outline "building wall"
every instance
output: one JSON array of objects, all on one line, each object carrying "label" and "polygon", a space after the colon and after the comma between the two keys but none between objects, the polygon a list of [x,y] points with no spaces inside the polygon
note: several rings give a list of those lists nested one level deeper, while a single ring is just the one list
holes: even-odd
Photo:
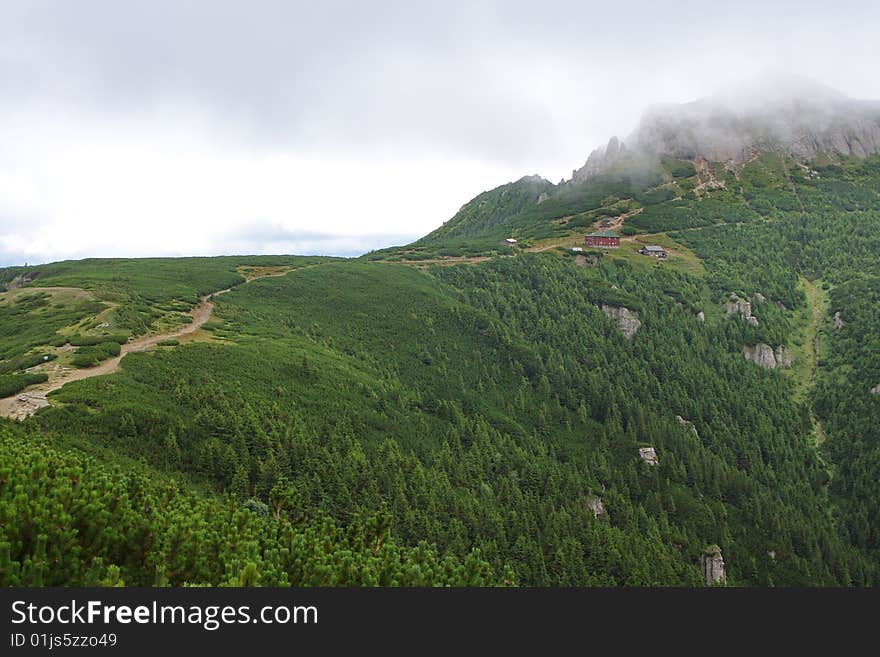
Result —
[{"label": "building wall", "polygon": [[619,238],[605,237],[593,237],[587,236],[584,241],[586,246],[603,247],[607,247],[612,248],[619,247]]}]

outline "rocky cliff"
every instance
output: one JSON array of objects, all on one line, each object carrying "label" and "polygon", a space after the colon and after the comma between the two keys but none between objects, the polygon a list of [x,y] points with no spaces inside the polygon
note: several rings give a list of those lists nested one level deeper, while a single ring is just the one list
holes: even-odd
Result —
[{"label": "rocky cliff", "polygon": [[750,300],[741,298],[733,292],[729,297],[729,301],[725,303],[724,307],[727,317],[738,314],[752,326],[759,326],[759,320],[752,315],[752,305]]},{"label": "rocky cliff", "polygon": [[605,147],[593,151],[583,167],[573,172],[573,180],[582,180],[603,172],[619,163],[623,158],[648,160],[662,154],[688,160],[704,160],[737,164],[748,161],[758,152],[772,150],[806,160],[821,154],[863,157],[880,152],[880,102],[854,100],[821,85],[796,77],[770,77],[733,88],[716,96],[683,104],[657,105],[646,111],[635,131],[623,141],[615,137]]},{"label": "rocky cliff", "polygon": [[837,153],[841,155],[863,157],[880,152],[880,104],[845,100],[832,103],[820,103],[805,99],[793,98],[787,103],[764,108],[756,107],[737,112],[710,101],[700,101],[686,105],[654,108],[645,115],[633,138],[636,148],[684,159],[695,159],[701,156],[710,161],[740,163],[747,161],[758,150],[775,150],[799,158],[810,158],[822,153]]},{"label": "rocky cliff", "polygon": [[764,343],[759,343],[753,346],[747,346],[743,347],[744,356],[749,360],[763,367],[770,369],[791,367],[793,360],[786,347],[780,345],[775,349]]},{"label": "rocky cliff", "polygon": [[572,181],[580,181],[584,180],[609,169],[621,161],[626,152],[626,146],[615,136],[609,140],[607,145],[603,148],[598,148],[592,151],[587,159],[586,163],[579,169],[573,170],[572,175]]},{"label": "rocky cliff", "polygon": [[655,466],[659,465],[659,458],[654,447],[648,446],[650,447],[642,447],[638,448],[638,453],[643,462],[650,466]]},{"label": "rocky cliff", "polygon": [[602,305],[601,309],[609,318],[617,322],[625,338],[631,341],[641,325],[637,312],[628,308],[608,305]]},{"label": "rocky cliff", "polygon": [[701,566],[706,586],[717,585],[726,581],[726,575],[724,562],[721,549],[716,545],[711,545],[706,548],[701,556]]}]

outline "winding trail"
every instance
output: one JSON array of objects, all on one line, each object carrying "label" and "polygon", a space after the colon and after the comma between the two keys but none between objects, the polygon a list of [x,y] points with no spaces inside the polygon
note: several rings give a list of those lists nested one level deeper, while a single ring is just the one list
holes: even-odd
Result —
[{"label": "winding trail", "polygon": [[[144,336],[122,345],[119,355],[90,368],[74,369],[65,369],[58,377],[41,384],[37,384],[15,395],[0,399],[0,416],[20,420],[25,419],[41,408],[49,405],[48,394],[72,382],[113,373],[117,371],[123,358],[130,353],[143,352],[164,341],[176,339],[196,332],[211,318],[215,305],[211,299],[228,292],[233,288],[227,288],[201,297],[200,302],[187,314],[193,321],[173,330],[159,334]],[[286,275],[292,271],[314,267],[319,265],[309,265],[304,267],[248,277],[240,286],[260,279]]]}]

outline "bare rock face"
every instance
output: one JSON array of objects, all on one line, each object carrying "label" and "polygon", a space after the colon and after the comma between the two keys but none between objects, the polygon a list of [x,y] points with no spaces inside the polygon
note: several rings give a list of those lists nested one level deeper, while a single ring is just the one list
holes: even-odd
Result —
[{"label": "bare rock face", "polygon": [[693,433],[695,437],[699,438],[699,435],[694,423],[686,419],[679,415],[676,415],[676,419],[681,426],[687,430]]},{"label": "bare rock face", "polygon": [[701,559],[701,566],[706,586],[712,586],[718,584],[724,583],[726,580],[725,566],[721,550],[717,545],[710,545],[704,549]]},{"label": "bare rock face", "polygon": [[42,392],[24,392],[14,396],[0,399],[0,416],[7,417],[18,420],[22,420],[34,414],[36,411],[49,405],[46,394]]},{"label": "bare rock face", "polygon": [[759,343],[751,347],[747,346],[743,347],[743,351],[745,358],[763,367],[770,369],[791,367],[793,359],[784,346],[778,346],[775,351],[768,345],[764,343]]},{"label": "bare rock face", "polygon": [[[38,272],[29,272],[16,277],[6,285],[6,291],[12,291],[32,281],[38,276]],[[2,291],[2,286],[0,286],[0,291]]]},{"label": "bare rock face", "polygon": [[763,367],[770,369],[776,369],[776,363],[775,355],[771,347],[763,343],[759,343],[752,347],[743,347],[743,351],[746,358]]},{"label": "bare rock face", "polygon": [[606,515],[607,512],[601,497],[594,495],[590,495],[587,499],[587,506],[597,519]]},{"label": "bare rock face", "polygon": [[654,447],[640,447],[638,450],[639,456],[648,466],[655,466],[659,465],[659,459]]},{"label": "bare rock face", "polygon": [[743,299],[734,293],[729,296],[729,301],[723,306],[728,317],[735,315],[739,315],[752,326],[758,326],[759,322],[757,318],[752,315],[752,303],[747,299]]},{"label": "bare rock face", "polygon": [[801,159],[810,159],[819,154],[863,158],[880,152],[880,102],[855,100],[807,79],[790,76],[766,76],[750,83],[726,90],[717,96],[683,104],[655,105],[644,113],[637,129],[622,142],[615,137],[607,145],[592,152],[583,167],[572,172],[572,182],[582,181],[616,167],[636,168],[656,162],[661,154],[698,163],[708,161],[740,166],[761,152],[779,152]]},{"label": "bare rock face", "polygon": [[835,91],[803,79],[774,76],[753,82],[746,89],[732,90],[720,96],[681,105],[656,106],[645,113],[635,134],[627,140],[635,148],[690,159],[701,156],[711,161],[741,163],[747,160],[755,149],[776,150],[798,158],[810,158],[820,153],[836,153],[846,156],[865,157],[880,150],[880,107],[877,103],[849,99]]},{"label": "bare rock face", "polygon": [[836,311],[833,317],[834,324],[836,329],[840,329],[844,327],[846,323],[843,319],[840,311]]},{"label": "bare rock face", "polygon": [[578,181],[585,180],[614,166],[626,154],[626,147],[615,135],[609,141],[606,147],[593,150],[590,154],[584,166],[572,172],[572,181]]},{"label": "bare rock face", "polygon": [[602,311],[611,319],[617,322],[625,338],[631,341],[642,324],[638,317],[637,312],[624,307],[612,306],[603,304],[601,307]]}]

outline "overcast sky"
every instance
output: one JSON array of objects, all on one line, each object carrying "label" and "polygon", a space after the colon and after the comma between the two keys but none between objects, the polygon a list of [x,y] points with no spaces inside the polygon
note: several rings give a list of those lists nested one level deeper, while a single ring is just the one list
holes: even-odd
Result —
[{"label": "overcast sky", "polygon": [[806,74],[853,97],[880,98],[880,4],[874,0],[800,1],[742,0],[722,3],[682,0],[435,2],[242,1],[0,0],[0,266],[80,257],[241,253],[322,253],[348,255],[413,240],[441,224],[477,193],[534,172],[556,182],[581,165],[594,147],[633,130],[643,109],[652,103],[689,101],[768,70]]}]

